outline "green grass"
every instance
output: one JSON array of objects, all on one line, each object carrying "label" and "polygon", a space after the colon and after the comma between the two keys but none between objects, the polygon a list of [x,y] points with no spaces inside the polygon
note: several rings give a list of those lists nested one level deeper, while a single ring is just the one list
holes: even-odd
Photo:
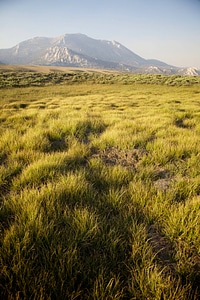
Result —
[{"label": "green grass", "polygon": [[0,293],[1,299],[158,299],[198,299],[200,295],[199,285],[200,275],[200,224],[199,220],[200,200],[200,86],[198,77],[192,77],[149,75],[139,75],[99,72],[40,73],[24,72],[1,73],[0,108]]}]

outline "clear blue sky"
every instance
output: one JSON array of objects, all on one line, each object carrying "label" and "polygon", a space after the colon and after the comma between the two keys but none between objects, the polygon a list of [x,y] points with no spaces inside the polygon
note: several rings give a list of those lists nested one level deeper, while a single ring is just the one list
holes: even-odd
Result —
[{"label": "clear blue sky", "polygon": [[116,40],[137,54],[147,59],[155,58],[177,66],[195,66],[200,68],[200,0],[0,0],[0,48],[9,48],[24,40],[38,36],[54,37],[67,33],[82,33],[96,39]]}]

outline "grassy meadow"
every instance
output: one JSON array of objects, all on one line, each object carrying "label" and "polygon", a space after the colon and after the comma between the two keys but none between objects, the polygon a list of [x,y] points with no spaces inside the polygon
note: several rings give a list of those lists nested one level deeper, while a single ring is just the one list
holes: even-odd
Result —
[{"label": "grassy meadow", "polygon": [[199,299],[200,295],[200,146],[200,77],[190,77],[155,75],[139,75],[105,72],[51,70],[47,73],[23,70],[11,70],[0,71],[0,259],[0,299],[32,299],[36,300],[61,299],[82,299],[109,300],[116,299],[166,300]]}]

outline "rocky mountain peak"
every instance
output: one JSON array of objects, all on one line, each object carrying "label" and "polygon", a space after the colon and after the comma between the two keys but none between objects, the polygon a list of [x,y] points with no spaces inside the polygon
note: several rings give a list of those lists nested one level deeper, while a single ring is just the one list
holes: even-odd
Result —
[{"label": "rocky mountain peak", "polygon": [[91,38],[83,34],[78,33],[76,34],[65,34],[54,38],[38,37],[24,41],[9,49],[0,49],[0,61],[5,64],[18,64],[53,65],[66,66],[98,68],[121,70],[133,72],[146,73],[173,74],[175,73],[191,75],[193,76],[200,75],[200,70],[193,68],[182,69],[167,65],[166,63],[155,60],[147,60],[136,54],[115,40],[110,41],[106,40],[99,40]]}]

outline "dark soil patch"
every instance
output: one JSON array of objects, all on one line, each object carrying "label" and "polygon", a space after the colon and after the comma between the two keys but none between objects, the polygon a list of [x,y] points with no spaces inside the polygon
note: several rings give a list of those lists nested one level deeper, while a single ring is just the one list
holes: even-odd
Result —
[{"label": "dark soil patch", "polygon": [[175,276],[176,270],[176,264],[173,258],[174,248],[172,243],[164,236],[158,231],[158,229],[156,225],[150,225],[148,229],[148,235],[149,243],[151,244],[153,251],[156,255],[155,259],[156,259],[161,267],[165,268],[166,272],[171,274],[171,275]]},{"label": "dark soil patch", "polygon": [[92,154],[92,158],[99,158],[107,165],[113,166],[118,165],[125,167],[129,169],[135,170],[137,167],[138,162],[139,162],[144,154],[146,154],[146,151],[141,149],[125,150],[118,149],[117,147],[110,147],[103,150],[94,150],[94,153]]},{"label": "dark soil patch", "polygon": [[172,181],[170,177],[170,171],[162,167],[157,167],[155,170],[154,175],[153,173],[154,186],[158,189],[164,192],[169,189]]},{"label": "dark soil patch", "polygon": [[160,233],[158,227],[154,224],[149,226],[147,230],[147,234],[148,240],[150,244],[155,255],[155,260],[163,269],[164,274],[173,278],[177,280],[181,280],[182,286],[189,283],[191,286],[193,295],[191,299],[200,299],[200,289],[199,285],[200,279],[200,257],[195,248],[188,249],[188,253],[186,253],[189,272],[184,274],[180,274],[178,270],[176,259],[175,257],[176,253],[176,248],[179,246],[175,243],[172,243],[169,239]]}]

